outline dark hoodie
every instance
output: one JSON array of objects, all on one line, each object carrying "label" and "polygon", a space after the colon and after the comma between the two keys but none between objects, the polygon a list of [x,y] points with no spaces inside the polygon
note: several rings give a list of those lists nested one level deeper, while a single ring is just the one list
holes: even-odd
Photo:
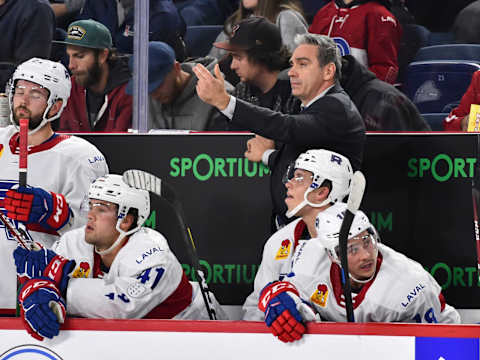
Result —
[{"label": "dark hoodie", "polygon": [[421,116],[415,105],[400,91],[392,85],[378,79],[375,75],[362,65],[351,55],[347,55],[342,58],[342,72],[341,85],[355,104],[363,118],[367,131],[431,131],[430,127]]},{"label": "dark hoodie", "polygon": [[109,74],[105,88],[103,93],[95,93],[87,89],[86,96],[87,105],[89,121],[92,128],[95,128],[96,120],[97,115],[105,101],[105,95],[110,93],[112,90],[121,85],[128,82],[131,77],[131,74],[127,63],[122,57],[114,60],[109,61]]}]

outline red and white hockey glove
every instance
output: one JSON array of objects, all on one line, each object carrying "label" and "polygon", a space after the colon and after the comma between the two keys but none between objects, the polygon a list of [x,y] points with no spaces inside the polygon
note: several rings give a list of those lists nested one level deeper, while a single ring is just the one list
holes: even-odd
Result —
[{"label": "red and white hockey glove", "polygon": [[62,295],[65,297],[68,284],[70,278],[70,274],[74,271],[76,264],[75,260],[70,260],[60,255],[56,255],[47,265],[43,273],[44,276],[49,278],[55,282],[59,289]]},{"label": "red and white hockey glove", "polygon": [[44,337],[51,338],[59,334],[60,326],[64,321],[66,314],[65,301],[61,298],[59,290],[52,280],[44,278],[36,278],[28,281],[21,289],[19,295],[19,302],[21,310],[21,316],[25,327],[28,333],[36,339],[42,341]]},{"label": "red and white hockey glove", "polygon": [[295,286],[288,282],[284,281],[282,282],[275,282],[267,285],[261,292],[258,306],[260,310],[265,313],[265,320],[266,324],[274,335],[284,342],[292,342],[300,339],[306,330],[303,321],[313,321],[318,319],[311,307],[300,299],[299,294]]},{"label": "red and white hockey glove", "polygon": [[4,201],[4,206],[7,211],[7,217],[27,224],[32,223],[38,223],[43,227],[50,230],[59,230],[70,220],[71,212],[64,196],[53,192],[49,192],[37,187],[25,187],[16,185],[7,191]]}]

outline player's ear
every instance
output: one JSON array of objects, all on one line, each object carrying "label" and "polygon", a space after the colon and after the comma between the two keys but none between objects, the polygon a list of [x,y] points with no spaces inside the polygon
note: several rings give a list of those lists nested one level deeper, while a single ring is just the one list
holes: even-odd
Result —
[{"label": "player's ear", "polygon": [[317,189],[311,192],[312,196],[312,199],[309,199],[314,203],[320,203],[322,202],[328,197],[330,190],[327,186],[322,186]]},{"label": "player's ear", "polygon": [[57,100],[52,106],[49,111],[47,115],[48,119],[49,118],[53,116],[59,112],[62,106],[63,100]]},{"label": "player's ear", "polygon": [[120,225],[120,229],[124,231],[128,231],[131,227],[134,221],[134,216],[131,214],[127,214],[123,219]]}]

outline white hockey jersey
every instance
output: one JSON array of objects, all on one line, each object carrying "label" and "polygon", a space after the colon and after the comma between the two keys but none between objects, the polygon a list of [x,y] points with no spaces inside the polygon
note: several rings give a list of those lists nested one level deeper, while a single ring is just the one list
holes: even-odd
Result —
[{"label": "white hockey jersey", "polygon": [[[254,282],[254,290],[247,298],[242,308],[244,312],[243,316],[243,320],[254,321],[264,321],[264,313],[258,309],[259,296],[262,289],[269,283],[273,281],[281,280],[290,273],[292,257],[295,252],[302,253],[305,244],[309,239],[301,239],[306,226],[302,219],[297,219],[280,229],[269,238],[264,246],[262,260],[257,272]],[[339,204],[336,203],[319,214],[327,214],[331,212],[337,212]]]},{"label": "white hockey jersey", "polygon": [[[457,311],[452,307],[445,303],[440,287],[434,278],[418,263],[382,244],[378,244],[377,272],[374,278],[364,285],[359,293],[352,293],[355,322],[407,322],[430,323],[460,323],[460,317]],[[302,298],[310,303],[319,313],[323,320],[343,322],[347,321],[341,279],[341,268],[330,260],[321,243],[316,239],[312,239],[305,247],[301,254],[295,254],[293,259],[292,276],[287,280],[296,286]]]},{"label": "white hockey jersey", "polygon": [[[86,213],[82,214],[80,210],[83,202],[86,198],[89,186],[97,178],[108,173],[108,167],[104,157],[95,146],[83,139],[73,136],[57,134],[41,145],[29,147],[27,184],[36,187],[64,195],[74,216],[69,223],[62,228],[61,232],[84,225],[86,221]],[[15,240],[0,222],[0,264],[2,275],[0,282],[0,314],[14,314],[16,301],[16,273],[12,254],[17,244]],[[18,182],[18,130],[12,125],[0,129],[0,207],[4,212],[3,201],[6,191]],[[50,248],[58,238],[59,234],[45,229],[37,224],[28,224],[27,229],[30,237]]]},{"label": "white hockey jersey", "polygon": [[[103,272],[100,267],[101,261],[93,246],[85,242],[85,227],[66,232],[53,246],[54,251],[65,257],[76,261],[76,267],[69,282],[66,296],[67,314],[90,318],[124,318],[191,319],[209,319],[198,283],[188,281],[180,263],[170,250],[166,239],[157,231],[144,227],[132,234],[125,245],[120,249],[107,273]],[[226,319],[221,307],[211,293],[218,319]]]}]

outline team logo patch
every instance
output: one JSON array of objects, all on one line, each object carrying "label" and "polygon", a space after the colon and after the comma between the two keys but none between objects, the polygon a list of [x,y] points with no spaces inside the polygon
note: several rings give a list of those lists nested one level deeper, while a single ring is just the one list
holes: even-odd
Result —
[{"label": "team logo patch", "polygon": [[0,146],[0,157],[3,155],[4,147],[1,143]]},{"label": "team logo patch", "polygon": [[86,30],[79,26],[75,25],[68,28],[67,38],[76,40],[80,40],[85,36],[86,32]]},{"label": "team logo patch", "polygon": [[328,287],[324,284],[318,284],[317,288],[310,298],[312,302],[320,306],[325,307],[327,302],[328,292],[329,292]]},{"label": "team logo patch", "polygon": [[86,278],[89,276],[91,268],[88,262],[80,262],[80,263],[76,268],[73,273],[73,278]]},{"label": "team logo patch", "polygon": [[335,42],[340,52],[340,55],[343,56],[350,54],[351,54],[351,50],[349,44],[344,38],[338,37],[334,37],[333,39]]},{"label": "team logo patch", "polygon": [[287,258],[290,252],[291,248],[291,241],[287,239],[286,239],[282,241],[281,246],[277,252],[275,259],[278,260]]}]

